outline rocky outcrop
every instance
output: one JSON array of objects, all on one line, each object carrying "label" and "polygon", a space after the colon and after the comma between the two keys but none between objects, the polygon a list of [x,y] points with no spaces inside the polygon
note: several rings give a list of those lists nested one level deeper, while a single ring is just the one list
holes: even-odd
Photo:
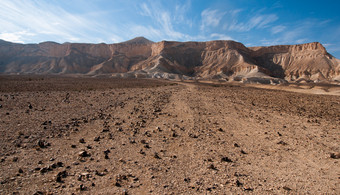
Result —
[{"label": "rocky outcrop", "polygon": [[142,37],[138,37],[129,41],[115,44],[104,44],[66,43],[62,44],[51,42],[45,42],[37,44],[17,44],[0,40],[0,72],[7,74],[80,74],[93,75],[108,74],[123,77],[146,77],[169,78],[188,79],[192,78],[233,80],[246,82],[281,83],[285,80],[297,82],[308,81],[318,82],[325,81],[340,81],[340,61],[329,54],[321,44],[316,42],[296,45],[283,45],[264,47],[246,47],[241,43],[233,41],[183,42],[175,42],[165,41],[154,43]]}]

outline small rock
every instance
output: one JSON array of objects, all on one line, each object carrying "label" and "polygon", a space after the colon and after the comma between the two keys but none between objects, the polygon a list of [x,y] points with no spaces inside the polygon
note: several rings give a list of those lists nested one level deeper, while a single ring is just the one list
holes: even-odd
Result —
[{"label": "small rock", "polygon": [[37,145],[41,148],[45,148],[51,145],[49,144],[51,143],[49,143],[44,140],[38,140],[38,141]]},{"label": "small rock", "polygon": [[242,184],[239,180],[236,180],[236,184],[238,187],[243,186],[243,182]]},{"label": "small rock", "polygon": [[45,167],[40,169],[40,173],[43,174],[47,172],[48,172],[49,169]]},{"label": "small rock", "polygon": [[115,185],[117,187],[121,187],[121,184],[118,182],[116,182]]},{"label": "small rock", "polygon": [[34,108],[33,107],[30,102],[28,105],[29,110],[30,109]]},{"label": "small rock", "polygon": [[23,171],[20,167],[18,171],[19,173],[23,173]]},{"label": "small rock", "polygon": [[18,161],[18,157],[14,157],[13,160],[13,162],[17,162]]},{"label": "small rock", "polygon": [[81,157],[87,157],[92,156],[86,151],[82,151],[77,154]]},{"label": "small rock", "polygon": [[85,142],[84,138],[80,138],[82,139],[79,139],[80,144],[81,143],[85,143]]},{"label": "small rock", "polygon": [[59,167],[63,167],[64,166],[62,162],[58,162],[55,164]]},{"label": "small rock", "polygon": [[289,145],[287,143],[281,140],[281,142],[280,140],[277,144],[285,145]]},{"label": "small rock", "polygon": [[67,173],[66,171],[62,171],[58,173],[56,177],[56,181],[60,183],[64,182],[62,180],[62,178],[66,178],[68,174]]},{"label": "small rock", "polygon": [[233,162],[230,158],[226,157],[222,157],[221,160],[223,162]]},{"label": "small rock", "polygon": [[331,158],[336,159],[340,159],[340,153],[338,152],[334,153],[331,153],[330,156]]},{"label": "small rock", "polygon": [[293,190],[292,189],[286,186],[284,186],[283,189],[289,191]]},{"label": "small rock", "polygon": [[76,148],[76,145],[71,145],[71,148]]},{"label": "small rock", "polygon": [[213,170],[217,170],[217,169],[212,163],[208,168]]},{"label": "small rock", "polygon": [[94,141],[98,142],[99,140],[100,142],[100,136],[96,137],[95,136]]},{"label": "small rock", "polygon": [[158,155],[159,154],[155,152],[154,154],[154,158],[159,159],[160,159],[162,158]]},{"label": "small rock", "polygon": [[85,191],[86,189],[86,188],[82,183],[79,188],[81,192],[82,191]]},{"label": "small rock", "polygon": [[234,147],[241,147],[236,143],[234,143]]},{"label": "small rock", "polygon": [[243,150],[239,151],[243,154],[247,154],[248,153]]},{"label": "small rock", "polygon": [[249,187],[244,187],[244,191],[253,191],[253,188]]}]

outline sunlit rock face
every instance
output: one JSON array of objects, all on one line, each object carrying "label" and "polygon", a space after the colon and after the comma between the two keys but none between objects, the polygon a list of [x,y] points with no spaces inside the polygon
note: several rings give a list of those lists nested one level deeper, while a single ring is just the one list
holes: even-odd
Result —
[{"label": "sunlit rock face", "polygon": [[37,44],[17,44],[0,40],[0,72],[7,74],[56,74],[107,75],[123,77],[142,77],[186,79],[221,79],[248,82],[274,82],[281,83],[286,81],[295,82],[327,82],[340,80],[340,61],[329,54],[319,42],[294,45],[283,45],[264,47],[246,47],[241,43],[233,41],[183,42],[177,42],[163,41],[155,43],[142,37],[138,37],[129,41],[115,44],[104,44],[68,43],[60,44],[52,42],[45,42]]}]

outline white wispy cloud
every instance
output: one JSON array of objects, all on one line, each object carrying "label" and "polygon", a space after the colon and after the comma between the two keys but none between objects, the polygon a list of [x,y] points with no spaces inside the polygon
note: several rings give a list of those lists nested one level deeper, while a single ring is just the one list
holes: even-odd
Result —
[{"label": "white wispy cloud", "polygon": [[233,40],[233,38],[232,37],[225,34],[222,34],[214,33],[209,36],[212,38],[218,40]]},{"label": "white wispy cloud", "polygon": [[146,3],[142,3],[140,6],[141,10],[141,15],[148,16],[152,16],[152,14],[147,4]]},{"label": "white wispy cloud", "polygon": [[225,14],[225,12],[220,12],[219,10],[215,9],[214,10],[208,9],[204,9],[201,14],[202,22],[200,29],[203,30],[205,30],[206,27],[217,27],[219,24],[221,20]]},{"label": "white wispy cloud", "polygon": [[4,33],[0,33],[0,39],[1,39],[12,42],[20,43],[24,43],[23,39],[27,39],[27,37],[36,36],[34,35],[36,34],[25,31],[17,31],[19,32]]},{"label": "white wispy cloud", "polygon": [[29,41],[36,36],[48,38],[56,40],[85,41],[92,41],[96,39],[91,33],[96,32],[101,35],[100,30],[104,27],[90,18],[68,12],[64,9],[47,1],[16,1],[2,0],[0,3],[1,10],[0,17],[8,23],[1,21],[2,31],[2,38],[12,39],[12,41],[19,42]]},{"label": "white wispy cloud", "polygon": [[[189,8],[185,7],[179,7],[179,5],[177,5],[173,11],[173,13],[171,11],[170,9],[166,9],[160,4],[155,4],[151,2],[149,3],[142,3],[140,6],[141,11],[141,15],[149,17],[151,21],[153,21],[157,24],[151,27],[150,26],[146,27],[138,24],[131,25],[132,30],[133,29],[138,29],[143,30],[142,34],[146,35],[150,35],[159,37],[163,37],[161,39],[181,40],[184,39],[189,36],[176,30],[175,29],[173,24],[176,19],[181,18],[183,22],[184,20],[184,10]],[[177,12],[177,16],[176,14],[172,14]],[[172,16],[175,15],[175,17]]]},{"label": "white wispy cloud", "polygon": [[271,32],[272,34],[276,34],[281,32],[285,30],[286,28],[287,27],[282,25],[278,25],[276,26],[275,26],[271,28]]},{"label": "white wispy cloud", "polygon": [[238,21],[235,17],[235,20],[234,18],[230,25],[228,25],[228,30],[232,31],[245,32],[249,31],[256,28],[257,29],[261,29],[269,27],[269,24],[275,22],[277,19],[278,21],[278,16],[275,14],[259,14],[252,17],[246,22],[238,22]]}]

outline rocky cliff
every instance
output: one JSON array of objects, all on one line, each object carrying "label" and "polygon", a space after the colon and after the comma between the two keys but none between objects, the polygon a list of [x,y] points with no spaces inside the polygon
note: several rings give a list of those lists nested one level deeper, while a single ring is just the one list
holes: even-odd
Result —
[{"label": "rocky cliff", "polygon": [[188,78],[216,79],[235,80],[246,82],[274,82],[279,83],[284,81],[309,82],[333,81],[340,82],[340,61],[329,54],[321,44],[316,42],[296,45],[283,45],[264,47],[246,47],[241,43],[233,41],[183,42],[175,42],[165,41],[154,43],[142,37],[138,37],[129,41],[115,44],[104,44],[66,43],[62,44],[51,42],[45,42],[37,44],[17,44],[0,40],[0,72],[7,74],[81,74],[92,75],[107,74],[124,77],[139,77]]}]

